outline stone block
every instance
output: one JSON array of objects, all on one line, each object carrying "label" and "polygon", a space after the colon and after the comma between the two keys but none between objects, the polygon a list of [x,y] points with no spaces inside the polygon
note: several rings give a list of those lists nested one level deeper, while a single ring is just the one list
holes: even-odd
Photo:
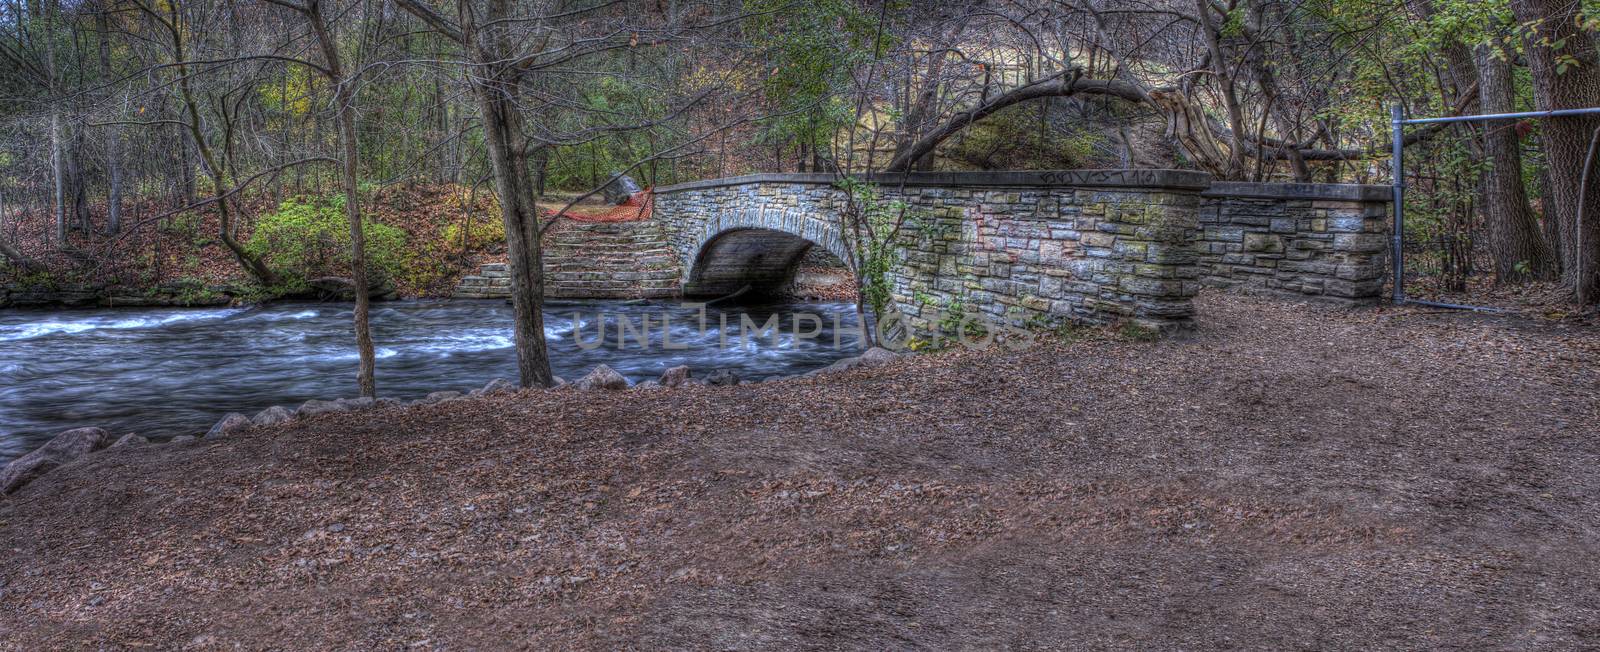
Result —
[{"label": "stone block", "polygon": [[1353,252],[1375,252],[1387,250],[1388,238],[1381,234],[1373,233],[1342,233],[1335,236],[1334,243],[1334,248],[1344,251]]},{"label": "stone block", "polygon": [[1116,243],[1116,237],[1111,234],[1100,232],[1093,232],[1091,233],[1083,233],[1079,241],[1084,247],[1110,248]]},{"label": "stone block", "polygon": [[1363,216],[1339,213],[1330,213],[1325,221],[1327,231],[1345,233],[1360,233],[1366,231],[1366,220]]},{"label": "stone block", "polygon": [[1205,229],[1202,238],[1209,241],[1228,242],[1243,242],[1245,235],[1244,229],[1237,227],[1219,227]]},{"label": "stone block", "polygon": [[1282,237],[1274,235],[1259,233],[1248,233],[1243,236],[1243,250],[1249,252],[1280,253],[1284,251],[1284,243]]}]

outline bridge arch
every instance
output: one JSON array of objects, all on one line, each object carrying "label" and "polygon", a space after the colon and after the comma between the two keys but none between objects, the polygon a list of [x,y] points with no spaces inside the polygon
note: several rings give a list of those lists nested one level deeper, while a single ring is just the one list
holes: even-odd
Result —
[{"label": "bridge arch", "polygon": [[709,298],[727,296],[747,289],[750,297],[774,296],[790,283],[799,264],[814,244],[805,238],[778,230],[745,227],[725,231],[711,238],[700,249],[689,272],[684,288],[684,295],[690,298]]},{"label": "bridge arch", "polygon": [[688,298],[710,298],[726,296],[748,289],[747,294],[753,298],[776,295],[789,286],[800,263],[813,248],[819,247],[841,260],[849,260],[843,239],[831,217],[793,207],[763,205],[759,208],[738,208],[711,217],[686,253],[683,293]]}]

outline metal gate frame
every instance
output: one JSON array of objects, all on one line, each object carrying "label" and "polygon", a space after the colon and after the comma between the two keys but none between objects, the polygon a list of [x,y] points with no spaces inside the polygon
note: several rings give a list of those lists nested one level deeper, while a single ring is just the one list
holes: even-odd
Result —
[{"label": "metal gate frame", "polygon": [[1514,113],[1487,114],[1466,116],[1406,119],[1403,106],[1397,104],[1392,107],[1392,133],[1393,155],[1392,163],[1394,220],[1391,238],[1393,271],[1393,292],[1392,301],[1394,305],[1415,304],[1454,309],[1487,312],[1504,312],[1498,309],[1476,306],[1453,304],[1406,298],[1404,288],[1404,254],[1403,250],[1404,230],[1404,201],[1405,191],[1403,155],[1404,151],[1403,130],[1404,126],[1467,122],[1489,122],[1499,120],[1516,120],[1532,118],[1549,118],[1600,114],[1600,107]]}]

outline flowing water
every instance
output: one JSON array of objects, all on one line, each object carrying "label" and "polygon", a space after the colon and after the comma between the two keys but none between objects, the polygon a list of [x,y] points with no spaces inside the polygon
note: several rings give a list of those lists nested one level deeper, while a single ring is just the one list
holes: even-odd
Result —
[{"label": "flowing water", "polygon": [[[275,404],[292,408],[307,400],[354,396],[356,362],[349,305],[280,302],[262,307],[227,309],[0,310],[0,464],[28,452],[62,430],[90,425],[157,438],[202,433],[227,412],[252,413]],[[854,306],[842,303],[775,305],[702,310],[673,303],[580,302],[545,306],[546,334],[555,373],[572,381],[603,362],[637,383],[684,363],[700,375],[722,367],[754,379],[805,372],[859,352]],[[434,391],[475,389],[495,378],[517,379],[510,307],[500,300],[379,303],[372,313],[379,395],[412,400]],[[751,333],[776,314],[780,329],[764,334]],[[756,328],[741,330],[743,316]]]}]

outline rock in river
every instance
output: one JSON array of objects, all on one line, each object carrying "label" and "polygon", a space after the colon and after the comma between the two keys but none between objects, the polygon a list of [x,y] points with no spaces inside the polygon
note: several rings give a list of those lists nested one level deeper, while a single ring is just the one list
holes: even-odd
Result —
[{"label": "rock in river", "polygon": [[115,448],[127,446],[131,446],[148,444],[150,440],[143,436],[133,433],[127,433],[110,446],[109,448]]},{"label": "rock in river", "polygon": [[491,381],[482,388],[481,394],[488,395],[506,392],[513,392],[517,391],[517,386],[509,381],[501,378],[498,378]]},{"label": "rock in river", "polygon": [[311,417],[323,414],[346,412],[350,409],[343,401],[337,400],[330,401],[326,400],[313,399],[301,404],[295,415],[301,418]]},{"label": "rock in river", "polygon": [[706,380],[708,384],[716,386],[730,386],[740,384],[740,379],[736,373],[728,369],[717,369],[707,376]]}]

